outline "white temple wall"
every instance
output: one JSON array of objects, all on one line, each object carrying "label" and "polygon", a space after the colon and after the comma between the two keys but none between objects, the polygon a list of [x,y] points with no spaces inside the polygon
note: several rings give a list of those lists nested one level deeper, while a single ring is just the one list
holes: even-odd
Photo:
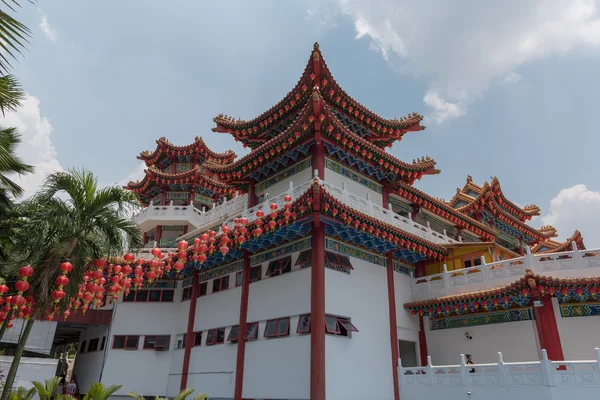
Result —
[{"label": "white temple wall", "polygon": [[[267,179],[269,181],[277,183],[267,186],[262,182],[258,182],[256,186],[256,195],[260,196],[268,192],[270,198],[272,198],[288,191],[290,181],[292,181],[294,186],[300,185],[306,182],[312,178],[312,168],[310,165],[311,158],[309,157],[283,170],[276,175]],[[265,185],[266,187],[261,188],[261,185]]]},{"label": "white temple wall", "polygon": [[393,386],[391,362],[390,335],[386,268],[354,257],[349,257],[354,269],[350,275],[330,269],[325,269],[326,298],[325,313],[349,318],[360,332],[351,332],[351,338],[342,336],[326,335],[326,367],[327,397],[333,399],[356,399],[360,398],[379,399],[393,398]]},{"label": "white temple wall", "polygon": [[[36,320],[33,326],[25,346],[25,350],[43,354],[50,354],[55,333],[57,325],[57,321],[44,321]],[[7,330],[1,340],[4,343],[9,343],[14,344],[18,343],[22,331],[24,327],[24,319],[15,318],[13,321],[13,327]]]},{"label": "white temple wall", "polygon": [[[81,333],[79,344],[86,342],[86,347],[89,346],[89,340],[97,338],[101,340],[97,351],[87,352],[81,353],[81,346],[75,360],[74,369],[74,375],[76,378],[79,389],[81,393],[86,393],[94,382],[99,382],[105,354],[112,345],[112,338],[109,334],[109,326],[91,326]],[[104,350],[100,350],[101,343],[104,336],[106,339]]]},{"label": "white temple wall", "polygon": [[[539,353],[537,341],[535,335],[535,321],[522,321],[466,327],[462,329],[458,328],[429,331],[429,320],[426,316],[424,322],[426,333],[428,352],[434,365],[454,365],[459,364],[461,354],[471,354],[476,364],[497,362],[497,353],[502,352],[505,362],[515,362],[539,360]],[[468,332],[472,339],[468,339],[464,333]]]},{"label": "white temple wall", "polygon": [[[349,193],[354,194],[361,198],[366,199],[369,192],[372,203],[381,206],[383,205],[382,188],[381,186],[370,179],[355,172],[351,173],[358,179],[365,180],[370,182],[372,188],[378,188],[374,190],[352,179],[333,170],[327,166],[330,160],[326,159],[326,167],[324,171],[324,175],[325,181],[342,189],[342,182],[344,182]],[[348,168],[344,167],[342,168],[346,169]]]},{"label": "white temple wall", "polygon": [[554,308],[556,320],[565,360],[582,360],[595,359],[596,356],[593,348],[600,348],[600,335],[597,333],[600,332],[600,316],[596,315],[583,317],[561,317],[558,301],[556,298],[552,298],[552,303]]}]

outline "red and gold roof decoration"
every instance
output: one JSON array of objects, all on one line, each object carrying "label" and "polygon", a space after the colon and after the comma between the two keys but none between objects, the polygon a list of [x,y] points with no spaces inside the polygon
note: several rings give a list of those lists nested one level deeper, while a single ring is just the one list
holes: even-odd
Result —
[{"label": "red and gold roof decoration", "polygon": [[325,104],[322,115],[321,124],[325,137],[338,144],[348,152],[378,167],[397,174],[399,178],[412,184],[416,179],[420,179],[424,175],[436,174],[441,172],[435,168],[436,162],[431,158],[427,156],[415,161],[411,164],[400,160],[371,142],[357,135],[345,127],[334,114],[331,107]]},{"label": "red and gold roof decoration", "polygon": [[156,141],[157,147],[154,152],[146,151],[142,152],[137,158],[144,161],[148,167],[155,164],[163,155],[170,158],[185,155],[190,155],[197,158],[202,161],[207,161],[213,164],[230,164],[237,156],[231,149],[223,153],[217,153],[210,150],[204,142],[202,138],[197,136],[192,144],[182,146],[178,146],[173,144],[164,137],[162,137]]},{"label": "red and gold roof decoration", "polygon": [[[462,190],[457,189],[457,193],[448,203],[453,207],[463,212],[467,213],[477,209],[479,205],[487,205],[493,213],[496,213],[497,206],[511,214],[515,218],[522,222],[529,220],[534,216],[540,216],[540,210],[538,206],[534,205],[526,205],[523,209],[507,199],[504,195],[497,177],[493,177],[490,183],[486,181],[483,186],[476,185],[472,180],[472,176],[467,176],[466,183]],[[463,205],[459,205],[461,201],[468,204]]]},{"label": "red and gold roof decoration", "polygon": [[410,185],[399,182],[392,186],[393,193],[421,207],[426,210],[451,222],[458,227],[474,233],[479,236],[484,240],[494,241],[495,233],[491,228],[460,212],[441,201],[425,193]]},{"label": "red and gold roof decoration", "polygon": [[596,300],[600,298],[600,277],[558,278],[538,275],[527,269],[525,275],[518,280],[510,284],[487,290],[482,290],[415,301],[404,304],[404,308],[411,310],[415,314],[427,315],[432,317],[449,316],[455,314],[473,313],[492,310],[501,307],[505,308],[531,306],[532,299],[545,295],[557,296],[560,301],[587,301],[591,299]]},{"label": "red and gold roof decoration", "polygon": [[[551,239],[544,242],[538,244],[532,248],[532,252],[539,254],[572,251],[572,244],[574,241],[577,246],[578,250],[586,250],[581,233],[577,229],[572,236],[564,242],[555,241]],[[546,226],[539,229],[548,228]]]},{"label": "red and gold roof decoration", "polygon": [[291,126],[283,133],[275,137],[255,148],[252,152],[233,163],[228,165],[207,165],[206,168],[218,175],[220,179],[227,182],[239,180],[243,178],[248,174],[263,166],[283,153],[303,142],[310,132],[313,132],[315,118],[314,117],[312,111],[311,103],[307,103]]},{"label": "red and gold roof decoration", "polygon": [[441,246],[412,234],[380,220],[369,216],[344,204],[327,193],[325,189],[320,186],[318,187],[322,193],[322,200],[321,211],[326,215],[341,221],[350,226],[362,231],[393,243],[399,247],[415,251],[422,254],[428,258],[434,260],[445,260],[448,254],[448,250]]},{"label": "red and gold roof decoration", "polygon": [[153,167],[146,168],[144,177],[141,181],[135,182],[129,182],[125,188],[130,190],[135,193],[143,193],[153,185],[188,184],[197,185],[223,195],[235,195],[236,189],[229,185],[210,178],[203,174],[201,167],[197,166],[192,169],[187,171],[173,174],[162,171]]},{"label": "red and gold roof decoration", "polygon": [[266,131],[299,110],[302,104],[309,100],[313,88],[320,87],[323,91],[325,100],[346,116],[371,132],[366,139],[380,146],[389,145],[409,131],[418,131],[425,128],[419,125],[423,117],[415,113],[400,119],[383,119],[363,106],[350,96],[337,84],[324,61],[318,44],[315,43],[312,55],[297,85],[288,93],[284,99],[259,116],[249,121],[245,121],[222,115],[217,116],[214,121],[217,125],[212,131],[232,134],[236,139],[253,148],[269,140]]}]

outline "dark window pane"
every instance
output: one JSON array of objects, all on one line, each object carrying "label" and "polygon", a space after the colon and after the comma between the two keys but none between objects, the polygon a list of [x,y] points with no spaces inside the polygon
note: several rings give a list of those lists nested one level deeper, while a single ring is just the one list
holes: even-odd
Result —
[{"label": "dark window pane", "polygon": [[351,269],[353,269],[353,268],[348,258],[349,257],[343,256],[339,256],[338,254],[338,259],[339,259],[343,267]]},{"label": "dark window pane", "polygon": [[182,301],[188,300],[191,296],[191,287],[188,287],[183,289],[182,297]]},{"label": "dark window pane", "polygon": [[213,286],[212,290],[214,294],[215,293],[220,291],[221,283],[220,279],[216,279],[214,280],[213,281]]},{"label": "dark window pane", "polygon": [[204,282],[200,284],[200,287],[199,296],[203,296],[207,294],[207,282]]},{"label": "dark window pane", "polygon": [[150,349],[154,348],[156,343],[157,337],[155,336],[145,336],[143,347],[143,349]]},{"label": "dark window pane", "polygon": [[301,253],[298,258],[295,265],[299,265],[305,263],[309,256],[312,250],[306,250]]},{"label": "dark window pane", "polygon": [[270,275],[276,273],[279,264],[279,260],[274,260],[276,261],[271,261],[268,266],[267,273],[265,274]]},{"label": "dark window pane", "polygon": [[230,341],[237,341],[238,338],[239,326],[233,326],[231,329],[227,340]]},{"label": "dark window pane", "polygon": [[298,329],[298,333],[306,333],[310,332],[310,324],[311,322],[310,315],[302,315],[304,316],[300,316]]},{"label": "dark window pane", "polygon": [[87,349],[86,347],[87,345],[87,341],[82,341],[81,345],[80,350],[81,353],[85,353]]},{"label": "dark window pane", "polygon": [[161,291],[159,290],[152,290],[150,291],[149,292],[149,299],[147,299],[151,302],[159,302],[161,297]]},{"label": "dark window pane", "polygon": [[257,281],[261,279],[261,266],[256,266],[251,269],[250,281],[253,282]]},{"label": "dark window pane", "polygon": [[334,265],[338,265],[338,262],[335,254],[330,252],[329,252],[325,251],[326,261]]},{"label": "dark window pane", "polygon": [[291,272],[291,257],[285,257],[287,258],[283,259],[280,265],[280,269],[282,272],[283,273]]},{"label": "dark window pane", "polygon": [[338,320],[341,325],[348,331],[351,331],[358,332],[358,331],[350,321],[345,319],[339,318]]},{"label": "dark window pane", "polygon": [[464,262],[464,266],[465,268],[469,268],[473,265],[472,264],[471,260],[465,260]]},{"label": "dark window pane", "polygon": [[215,330],[209,330],[207,334],[206,345],[214,344],[215,338]]},{"label": "dark window pane", "polygon": [[327,332],[332,333],[339,333],[339,331],[337,323],[337,318],[335,317],[330,316],[326,316],[326,328]]},{"label": "dark window pane", "polygon": [[172,302],[174,299],[174,290],[163,290],[162,293],[162,297],[161,301],[164,302]]},{"label": "dark window pane", "polygon": [[477,258],[473,260],[474,266],[478,266],[481,265],[481,259],[479,258]]},{"label": "dark window pane", "polygon": [[136,297],[136,302],[147,302],[148,300],[148,290],[141,290],[137,292]]},{"label": "dark window pane", "polygon": [[170,344],[170,337],[169,335],[166,335],[162,336],[158,336],[157,340],[156,341],[155,347],[163,348],[168,349]]},{"label": "dark window pane", "polygon": [[239,272],[237,273],[236,274],[236,287],[241,286],[242,286],[243,282],[243,272]]},{"label": "dark window pane", "polygon": [[216,343],[224,343],[225,335],[225,328],[221,328],[217,330],[216,335]]},{"label": "dark window pane", "polygon": [[118,349],[123,349],[125,345],[125,336],[114,336],[113,343],[113,348]]},{"label": "dark window pane", "polygon": [[99,338],[95,338],[95,339],[90,340],[88,349],[87,351],[89,352],[96,351],[98,350]]},{"label": "dark window pane", "polygon": [[194,346],[200,346],[202,341],[202,332],[196,332],[194,336]]},{"label": "dark window pane", "polygon": [[274,335],[275,333],[277,322],[276,320],[270,320],[272,321],[268,321],[266,327],[265,331],[264,336],[267,337]]},{"label": "dark window pane", "polygon": [[277,335],[280,336],[284,336],[289,334],[289,326],[290,320],[286,318],[284,319],[280,319],[278,324],[277,331]]},{"label": "dark window pane", "polygon": [[229,276],[225,276],[221,278],[221,291],[224,290],[229,289]]},{"label": "dark window pane", "polygon": [[106,338],[105,335],[102,339],[101,343],[100,348],[101,351],[105,349]]},{"label": "dark window pane", "polygon": [[138,345],[139,336],[128,336],[126,340],[125,347],[125,348],[130,349],[137,349]]},{"label": "dark window pane", "polygon": [[133,302],[135,300],[135,296],[136,292],[134,291],[130,291],[128,295],[124,295],[123,301],[126,302]]},{"label": "dark window pane", "polygon": [[258,323],[250,323],[252,324],[248,324],[247,327],[246,339],[255,339],[257,338],[258,328]]}]

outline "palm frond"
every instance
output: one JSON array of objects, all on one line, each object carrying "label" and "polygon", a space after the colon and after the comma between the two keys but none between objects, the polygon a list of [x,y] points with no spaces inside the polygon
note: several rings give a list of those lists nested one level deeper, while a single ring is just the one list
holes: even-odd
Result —
[{"label": "palm frond", "polygon": [[86,394],[82,400],[106,400],[113,394],[122,388],[122,385],[117,385],[105,386],[100,383],[94,382],[91,387]]},{"label": "palm frond", "polygon": [[175,400],[186,400],[187,397],[192,394],[195,390],[194,388],[189,388],[183,390],[172,399]]},{"label": "palm frond", "polygon": [[[17,55],[22,54],[21,49],[25,49],[25,43],[29,44],[28,39],[31,35],[31,31],[25,25],[18,21],[8,14],[1,10],[0,11],[0,48],[3,50],[0,54],[0,71],[7,72],[12,67],[8,58],[16,59]],[[8,4],[5,0],[3,4]]]},{"label": "palm frond", "polygon": [[14,76],[10,75],[0,76],[0,110],[4,116],[6,111],[15,111],[20,105],[25,96],[23,91],[18,80]]}]

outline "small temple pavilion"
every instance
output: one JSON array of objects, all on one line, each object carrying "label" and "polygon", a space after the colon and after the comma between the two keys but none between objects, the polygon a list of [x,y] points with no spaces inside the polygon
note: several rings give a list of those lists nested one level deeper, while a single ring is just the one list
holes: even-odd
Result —
[{"label": "small temple pavilion", "polygon": [[392,155],[387,148],[423,130],[422,116],[412,112],[401,118],[383,118],[352,97],[335,79],[316,43],[297,83],[280,101],[250,121],[218,114],[212,135],[229,135],[252,151],[246,156],[211,151],[200,137],[184,147],[159,138],[156,149],[139,154],[147,166],[143,180],[126,185],[146,208],[134,217],[144,234],[143,258],[152,259],[151,249],[188,255],[183,270],[102,307],[113,310],[111,325],[91,328],[82,333],[75,371],[83,394],[93,381],[123,385],[116,398],[133,391],[146,396],[172,396],[190,386],[217,399],[400,399],[399,358],[403,367],[426,365],[428,356],[438,363],[453,363],[461,353],[473,353],[479,362],[492,362],[498,350],[518,362],[537,358],[543,348],[557,361],[593,350],[595,339],[586,333],[575,343],[575,335],[599,324],[590,318],[565,318],[598,315],[597,291],[600,262],[595,251],[586,250],[580,232],[561,243],[553,226],[535,228],[527,223],[541,212],[537,205],[517,206],[503,191],[497,177],[478,186],[470,177],[449,201],[431,196],[413,186],[420,179],[437,179],[440,170],[433,158],[423,155],[408,163]]}]

